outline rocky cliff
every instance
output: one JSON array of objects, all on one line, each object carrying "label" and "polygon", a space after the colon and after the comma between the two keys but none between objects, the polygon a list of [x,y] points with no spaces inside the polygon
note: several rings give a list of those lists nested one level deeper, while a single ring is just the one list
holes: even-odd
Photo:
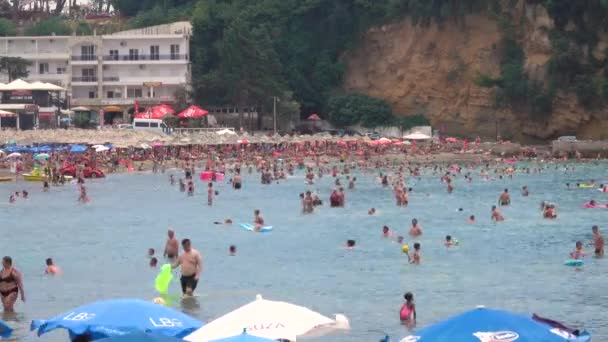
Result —
[{"label": "rocky cliff", "polygon": [[[553,101],[553,111],[550,117],[544,120],[530,120],[526,114],[509,108],[495,108],[494,89],[476,86],[475,80],[480,73],[498,77],[500,70],[500,55],[497,47],[503,34],[496,20],[486,13],[468,15],[462,23],[439,26],[435,23],[428,26],[413,25],[411,19],[406,18],[399,22],[375,28],[367,32],[357,48],[345,54],[344,60],[347,67],[343,87],[348,91],[354,91],[385,99],[392,105],[395,113],[406,114],[425,114],[435,127],[444,127],[446,132],[454,135],[496,137],[496,135],[519,141],[532,141],[547,140],[562,135],[576,135],[581,138],[597,139],[608,138],[608,113],[607,109],[587,111],[578,102],[576,95],[570,93],[558,92]],[[519,39],[526,55],[525,67],[530,77],[543,81],[552,49],[548,33],[555,25],[543,6],[528,4],[522,0],[510,12],[520,31]],[[608,36],[600,34],[600,40],[592,54],[599,59],[605,58],[604,51],[608,44]]]}]

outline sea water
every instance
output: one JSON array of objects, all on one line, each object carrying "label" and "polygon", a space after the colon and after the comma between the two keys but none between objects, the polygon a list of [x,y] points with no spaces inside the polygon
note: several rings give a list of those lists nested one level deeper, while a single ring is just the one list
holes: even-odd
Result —
[{"label": "sea water", "polygon": [[[349,332],[311,339],[321,341],[377,341],[386,333],[396,340],[409,334],[399,323],[399,312],[404,292],[410,291],[415,295],[419,328],[480,305],[530,314],[537,313],[590,331],[599,342],[608,339],[606,276],[608,260],[589,258],[581,269],[563,266],[576,241],[591,242],[591,225],[598,224],[607,235],[608,209],[581,209],[581,204],[592,199],[608,203],[608,195],[593,189],[567,189],[565,184],[594,180],[608,182],[605,163],[577,165],[575,170],[565,171],[565,164],[551,164],[540,174],[515,174],[513,179],[482,181],[478,170],[473,171],[473,183],[466,183],[462,176],[456,179],[454,194],[448,194],[438,175],[426,170],[422,177],[407,180],[413,190],[408,208],[396,207],[391,190],[378,184],[375,173],[353,172],[357,178],[356,189],[346,191],[346,208],[334,209],[326,205],[335,181],[327,175],[312,186],[305,185],[302,171],[279,184],[261,185],[258,175],[245,176],[243,190],[235,191],[227,184],[214,183],[217,195],[211,208],[207,205],[206,184],[197,180],[195,197],[188,197],[168,182],[169,174],[121,174],[86,182],[91,203],[78,204],[78,187],[72,183],[43,194],[41,183],[0,183],[0,254],[13,256],[14,264],[23,272],[27,303],[17,302],[18,315],[8,323],[16,328],[15,339],[25,341],[67,341],[65,333],[52,333],[39,338],[29,331],[30,320],[48,318],[77,306],[97,300],[124,297],[152,300],[156,296],[153,283],[157,271],[148,266],[147,250],[154,247],[162,265],[162,253],[168,226],[173,225],[178,239],[189,238],[205,259],[195,303],[173,305],[206,323],[253,300],[258,293],[267,299],[285,301],[306,306],[327,316],[343,312],[350,320],[352,328]],[[414,241],[422,244],[422,265],[409,265],[399,245],[381,237],[381,226],[388,225],[396,234],[405,236],[411,252]],[[299,194],[306,190],[318,191],[325,203],[311,215],[301,215]],[[260,209],[267,223],[275,227],[272,233],[260,234],[243,231],[237,223],[252,222],[254,209]],[[490,209],[505,187],[511,191],[512,205],[501,209],[507,221],[497,224],[490,221]],[[540,201],[556,203],[559,217],[555,220],[541,219]],[[65,274],[49,278],[43,275],[45,258],[52,257]],[[412,218],[417,218],[425,234],[413,240],[407,234]],[[27,189],[31,198],[8,205],[9,193]],[[460,241],[460,246],[447,249],[443,244],[447,234]],[[344,249],[346,239],[357,240],[355,250]],[[230,226],[212,224],[229,217],[236,223]],[[524,184],[530,188],[530,197],[522,197],[519,190]],[[172,283],[171,293],[180,294],[179,282]],[[228,247],[237,245],[237,256],[229,256]],[[466,224],[469,215],[476,215],[476,224]],[[378,211],[374,217],[366,213],[372,206]],[[184,175],[173,169],[176,178]]]}]

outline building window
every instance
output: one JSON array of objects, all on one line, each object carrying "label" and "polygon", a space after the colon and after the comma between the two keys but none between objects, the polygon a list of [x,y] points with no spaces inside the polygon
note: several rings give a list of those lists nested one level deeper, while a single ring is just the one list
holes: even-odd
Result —
[{"label": "building window", "polygon": [[180,46],[177,44],[173,44],[170,46],[171,58],[173,60],[181,59],[179,58],[180,50]]},{"label": "building window", "polygon": [[142,89],[128,89],[127,92],[127,97],[130,98],[142,98]]},{"label": "building window", "polygon": [[96,94],[95,91],[89,91],[89,93],[88,94],[90,99],[92,99],[96,98]]},{"label": "building window", "polygon": [[129,52],[129,60],[139,60],[139,51],[136,49],[130,49]]},{"label": "building window", "polygon": [[112,91],[107,91],[107,98],[111,99],[114,98],[114,92]]},{"label": "building window", "polygon": [[150,60],[159,60],[159,46],[157,45],[152,45],[154,46],[150,46]]},{"label": "building window", "polygon": [[119,60],[119,54],[118,50],[110,50],[109,52],[110,56],[110,60],[114,60],[115,61]]},{"label": "building window", "polygon": [[65,74],[66,72],[66,68],[64,67],[57,67],[57,74]]},{"label": "building window", "polygon": [[88,69],[83,69],[81,70],[82,82],[95,82],[96,80],[96,70],[93,68],[86,68]]},{"label": "building window", "polygon": [[81,46],[81,54],[82,60],[95,60],[95,46],[93,45],[83,45],[85,46]]},{"label": "building window", "polygon": [[39,74],[48,74],[49,72],[49,67],[48,63],[40,63],[39,66]]}]

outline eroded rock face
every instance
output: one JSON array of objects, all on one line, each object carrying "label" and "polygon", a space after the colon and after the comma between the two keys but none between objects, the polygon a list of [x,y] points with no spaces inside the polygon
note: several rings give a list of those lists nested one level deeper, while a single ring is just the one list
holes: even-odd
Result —
[{"label": "eroded rock face", "polygon": [[[494,89],[477,86],[474,81],[480,73],[499,76],[499,44],[502,34],[497,22],[485,14],[467,16],[464,24],[447,23],[440,29],[436,24],[429,27],[414,26],[409,19],[393,24],[375,28],[368,32],[357,49],[345,55],[344,60],[347,66],[343,87],[349,91],[354,91],[385,99],[391,104],[395,112],[403,115],[420,113],[427,116],[435,127],[444,127],[446,132],[457,135],[494,137],[498,135],[520,141],[546,140],[561,135],[574,135],[591,139],[608,138],[608,125],[605,112],[586,112],[573,94],[558,94],[555,99],[553,114],[549,119],[542,121],[529,121],[524,114],[508,109],[496,109],[494,105]],[[547,34],[554,24],[543,7],[538,5],[531,6],[520,3],[513,11],[513,15],[522,23],[524,32],[521,44],[526,53],[526,68],[531,78],[542,80],[546,77],[546,67],[551,54],[551,45]],[[607,46],[608,37],[603,41],[597,46]]]}]

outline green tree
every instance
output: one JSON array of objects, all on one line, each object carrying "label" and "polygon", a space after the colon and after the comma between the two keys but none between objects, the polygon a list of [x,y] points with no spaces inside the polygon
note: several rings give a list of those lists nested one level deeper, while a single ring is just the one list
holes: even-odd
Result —
[{"label": "green tree", "polygon": [[429,120],[421,114],[416,114],[414,115],[400,115],[395,117],[393,121],[393,125],[397,126],[400,130],[403,136],[404,131],[408,130],[414,127],[421,126],[425,126],[430,124]]},{"label": "green tree", "polygon": [[16,28],[15,30],[16,24],[11,21],[5,18],[0,18],[0,36],[6,37],[7,36],[15,36],[16,34]]},{"label": "green tree", "polygon": [[65,21],[58,17],[51,17],[51,18],[43,20],[30,26],[25,29],[25,36],[42,36],[53,35],[53,34],[61,36],[62,35],[71,35],[72,31],[69,25]]},{"label": "green tree", "polygon": [[383,100],[360,94],[347,94],[334,96],[329,99],[328,106],[329,121],[337,127],[344,127],[352,125],[361,124],[365,127],[371,128],[381,126],[385,126],[391,124],[393,119],[392,115],[392,111],[389,105]]},{"label": "green tree", "polygon": [[21,78],[26,78],[29,76],[29,72],[27,68],[29,66],[33,63],[32,62],[19,57],[0,57],[0,72],[5,72],[8,74],[9,82]]}]

